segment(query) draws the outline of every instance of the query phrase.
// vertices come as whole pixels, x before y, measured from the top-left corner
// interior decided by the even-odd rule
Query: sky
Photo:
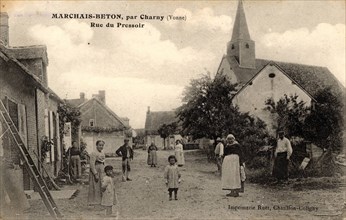
[[[63,99],[79,98],[79,92],[84,92],[87,98],[101,90],[106,90],[106,104],[120,117],[129,117],[132,128],[144,128],[147,107],[150,106],[151,111],[170,111],[181,105],[182,92],[192,79],[208,72],[214,76],[222,57],[226,52],[227,42],[231,40],[232,29],[237,7],[237,1],[7,1],[1,0],[1,10],[9,13],[10,39],[10,46],[46,45],[49,59],[48,74],[48,85]],[[251,38],[256,42],[256,58],[328,67],[338,80],[345,86],[345,0],[333,1],[329,0],[317,1],[285,1],[252,1],[244,0],[244,7]],[[52,19],[53,13],[94,14],[121,14],[125,20],[99,19]],[[144,28],[121,28],[91,27],[91,22],[100,23],[104,26],[108,23],[123,23],[144,24]],[[139,15],[156,16],[164,16],[164,20],[141,20]],[[185,17],[187,20],[166,20],[169,15]],[[126,16],[138,16],[136,19],[126,21]]]

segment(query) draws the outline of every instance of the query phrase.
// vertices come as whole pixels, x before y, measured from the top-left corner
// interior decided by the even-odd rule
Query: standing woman
[[[151,167],[156,167],[157,163],[157,153],[156,151],[158,150],[154,143],[152,142],[148,149],[148,159],[147,161],[148,165],[151,165]]]
[[[91,205],[101,204],[102,195],[101,186],[101,181],[103,177],[104,166],[105,158],[105,153],[104,155],[103,150],[105,143],[105,142],[99,139],[96,143],[96,151],[92,152],[90,155],[90,164],[89,183],[88,204]]]
[[[177,165],[179,166],[183,166],[185,163],[183,148],[183,145],[181,144],[181,140],[177,140],[176,142],[175,151],[175,156],[177,159]]]
[[[80,152],[78,148],[77,142],[75,141],[72,142],[72,146],[69,150],[70,160],[72,175],[73,179],[76,180],[80,178],[81,174],[81,167]]]
[[[222,190],[230,190],[231,192],[225,196],[239,197],[239,190],[241,190],[242,186],[241,180],[240,167],[243,163],[243,159],[240,144],[236,141],[234,136],[231,134],[229,134],[226,139],[226,145],[224,148],[223,152],[220,152],[220,156],[224,155],[224,158],[222,166]]]

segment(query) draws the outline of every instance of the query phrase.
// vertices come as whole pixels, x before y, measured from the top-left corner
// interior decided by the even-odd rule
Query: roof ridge
[[[43,48],[41,47],[47,48],[47,46],[45,45],[32,45],[26,46],[22,45],[24,46],[10,46],[7,48],[12,49],[21,49],[25,48],[23,49],[28,48]]]
[[[261,58],[257,59],[256,57],[256,60],[260,60],[265,61],[278,63],[287,64],[291,64],[303,66],[310,67],[324,68],[330,70],[327,67],[323,66],[312,65],[299,63],[284,61],[280,61],[268,59],[259,59]]]

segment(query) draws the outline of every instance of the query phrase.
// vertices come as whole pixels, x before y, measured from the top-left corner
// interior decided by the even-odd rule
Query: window
[[[249,44],[247,42],[245,46],[247,48],[249,48]]]
[[[234,49],[235,48],[233,44],[232,43],[231,49]]]
[[[90,119],[89,121],[89,125],[90,127],[94,127],[94,119]]]
[[[271,73],[268,75],[270,78],[274,78],[276,76],[275,73]]]

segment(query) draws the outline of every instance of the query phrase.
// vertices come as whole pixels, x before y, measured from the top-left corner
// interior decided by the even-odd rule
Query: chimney
[[[105,104],[106,104],[105,95],[105,90],[100,90],[99,93],[99,100]]]
[[[1,12],[0,23],[0,42],[6,46],[10,45],[9,44],[9,28],[8,21],[9,17],[7,13],[5,12]]]
[[[150,112],[150,106],[148,106],[147,114],[151,113]]]
[[[80,100],[84,102],[85,100],[85,94],[86,93],[82,92],[80,94]]]

